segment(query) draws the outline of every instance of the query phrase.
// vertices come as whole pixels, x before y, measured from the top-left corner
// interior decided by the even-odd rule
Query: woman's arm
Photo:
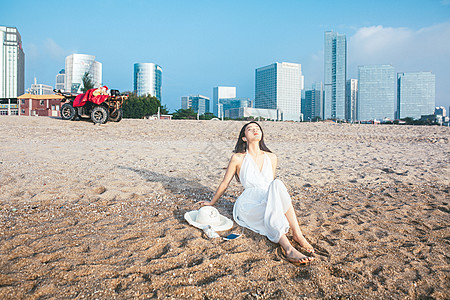
[[[271,160],[273,172],[274,180],[276,176],[276,171],[278,160],[276,155],[272,153],[267,153],[269,156]]]
[[[196,203],[204,205],[208,206],[211,206],[215,204],[223,194],[229,185],[234,175],[237,171],[237,168],[241,159],[239,158],[237,154],[233,154],[231,158],[225,174],[223,179],[216,191],[211,201],[200,201]]]

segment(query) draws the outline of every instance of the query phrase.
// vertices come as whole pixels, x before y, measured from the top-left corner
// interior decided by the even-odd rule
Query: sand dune
[[[0,123],[4,133],[0,145],[0,299],[74,298],[107,299],[147,298],[236,299],[296,299],[343,298],[450,299],[450,227],[450,147],[450,131],[448,127],[354,125],[325,123],[284,123],[262,122],[267,146],[279,156],[278,176],[287,186],[304,233],[317,250],[317,259],[309,266],[295,267],[280,257],[277,246],[261,236],[235,225],[230,232],[241,233],[243,237],[233,241],[209,240],[199,230],[188,225],[182,217],[186,211],[199,208],[194,204],[199,200],[210,199],[223,175],[240,129],[245,122],[124,120],[99,126],[86,121],[71,121],[42,117],[2,117]],[[242,190],[241,185],[234,180],[217,207],[221,213],[231,218],[233,203]]]

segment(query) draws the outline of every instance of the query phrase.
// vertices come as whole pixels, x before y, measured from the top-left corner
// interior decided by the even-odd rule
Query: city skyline
[[[109,1],[100,6],[103,15],[119,15],[125,17],[120,22],[110,21],[100,24],[93,19],[88,19],[84,22],[68,22],[84,14],[84,7],[89,7],[89,3],[83,0],[75,7],[68,3],[48,1],[48,6],[57,7],[62,14],[47,9],[38,3],[20,0],[4,4],[0,14],[1,25],[17,27],[21,35],[25,54],[25,88],[30,87],[36,77],[39,83],[55,86],[55,76],[64,66],[64,57],[74,53],[94,55],[103,65],[103,85],[123,91],[133,91],[133,67],[135,63],[149,61],[156,63],[164,69],[164,79],[162,87],[163,103],[172,111],[178,109],[180,96],[192,94],[202,94],[212,99],[212,88],[216,86],[236,86],[241,97],[254,98],[254,69],[278,61],[286,61],[301,64],[307,89],[315,82],[324,81],[323,66],[323,33],[332,30],[346,35],[348,48],[347,79],[357,78],[358,65],[381,64],[392,64],[398,73],[432,71],[436,76],[436,106],[450,106],[450,59],[448,54],[450,50],[450,2],[437,0],[424,3],[417,1],[379,1],[375,3],[360,3],[356,1],[347,1],[346,5],[329,1],[317,3],[246,1],[209,2],[205,1],[166,1],[162,3],[151,1],[129,4],[118,1]],[[314,12],[320,12],[317,18],[309,19],[308,15]]]

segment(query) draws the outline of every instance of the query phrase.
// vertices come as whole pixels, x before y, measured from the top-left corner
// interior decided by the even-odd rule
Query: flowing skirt
[[[270,184],[267,189],[260,187],[254,187],[246,188],[236,201],[233,211],[233,217],[236,223],[253,231],[265,236],[274,243],[278,243],[282,235],[287,233],[289,229],[289,224],[285,214],[291,206],[291,199],[283,182],[275,178]]]

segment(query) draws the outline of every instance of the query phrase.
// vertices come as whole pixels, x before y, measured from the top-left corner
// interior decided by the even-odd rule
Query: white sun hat
[[[226,217],[221,215],[215,207],[209,206],[203,206],[199,210],[189,211],[191,212],[186,212],[184,216],[187,222],[191,225],[200,229],[202,229],[209,225],[216,231],[225,231],[231,229],[233,225],[232,221]]]

